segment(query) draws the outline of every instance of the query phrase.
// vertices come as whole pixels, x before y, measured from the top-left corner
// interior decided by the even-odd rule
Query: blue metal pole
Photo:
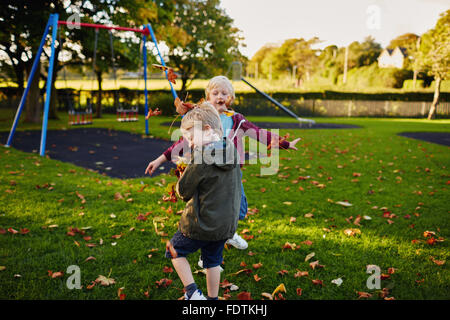
[[[5,146],[10,148],[20,117],[24,107],[29,90],[37,68],[37,66],[41,56],[46,37],[47,36],[52,19],[52,15],[50,15],[49,19],[45,28],[43,36],[41,40],[40,45],[35,57],[31,71],[29,75],[27,85],[24,91],[17,110],[10,132],[7,142]]]
[[[144,85],[145,105],[145,117],[148,113],[148,99],[147,80],[147,55],[146,40],[147,36],[145,34],[143,37],[143,52],[144,80]],[[149,126],[148,119],[145,119],[145,134],[148,135],[149,133]],[[145,30],[145,25],[144,28]]]
[[[51,89],[53,72],[55,56],[55,41],[57,34],[58,23],[58,19],[59,15],[54,13],[51,18],[52,18],[52,29],[51,52],[47,80],[46,93],[46,97],[44,107],[44,113],[41,134],[40,155],[43,156],[45,155],[46,138],[47,132],[48,117],[49,107],[51,96]]]
[[[149,29],[152,40],[154,43],[158,54],[160,59],[161,65],[166,66],[163,59],[158,47],[156,38],[154,34],[153,30],[150,23],[147,24],[147,25]],[[172,93],[174,99],[178,97],[176,92],[171,82],[169,81]],[[168,78],[167,69],[166,72],[165,70],[166,78]]]

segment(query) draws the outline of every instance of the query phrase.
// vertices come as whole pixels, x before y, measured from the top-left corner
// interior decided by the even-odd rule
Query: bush
[[[403,82],[407,79],[412,77],[412,71],[394,68],[379,68],[377,62],[370,65],[357,68],[353,68],[348,71],[346,86],[357,88],[371,87],[386,88],[402,88]],[[342,84],[343,75],[339,75],[339,83]]]
[[[415,82],[411,79],[408,79],[403,82],[403,89],[408,90],[413,90],[418,89],[425,88],[425,84],[424,80],[416,80],[416,84],[414,89],[413,82]]]
[[[162,111],[163,116],[164,115],[174,115],[175,113],[174,100],[172,95],[170,91],[159,91],[155,92],[149,92],[149,109],[155,110],[153,109],[158,108]],[[145,106],[144,104],[143,107]]]
[[[365,93],[332,91],[326,90],[317,92],[283,92],[267,93],[282,104],[286,105],[299,114],[306,115],[310,113],[309,108],[304,109],[305,100],[309,100],[309,102],[321,100],[354,100],[377,101],[424,101],[429,102],[433,100],[433,92],[403,92]],[[284,115],[284,113],[256,92],[236,93],[237,98],[233,107],[236,111],[244,113],[246,115]],[[148,93],[149,103],[149,108],[153,109],[159,108],[164,115],[175,115],[175,109],[171,92],[164,90],[153,90]],[[89,91],[80,92],[73,89],[58,89],[59,106],[59,110],[67,110],[67,105],[66,101],[69,95],[73,94],[73,102],[77,107],[81,101],[81,106],[85,105],[85,97],[90,95]],[[5,87],[0,89],[0,107],[5,106],[13,108],[17,108],[20,97],[17,92],[16,88],[9,88]],[[139,114],[144,114],[144,104],[145,102],[143,92],[138,90],[123,90],[121,96],[127,100],[139,102],[131,102],[139,104]],[[115,113],[114,100],[114,90],[104,90],[102,96],[102,111],[106,113]],[[441,91],[440,102],[450,101],[450,81],[443,81],[441,87]],[[196,102],[204,97],[204,90],[197,89],[189,91],[189,96],[187,100],[191,102]]]
[[[440,89],[441,93],[444,92],[450,92],[450,80],[444,80],[440,82],[442,83],[441,84]],[[430,85],[430,88],[435,88],[435,81],[432,81]]]

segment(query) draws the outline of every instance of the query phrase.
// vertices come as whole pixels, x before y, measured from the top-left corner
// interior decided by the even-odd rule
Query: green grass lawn
[[[450,120],[429,121],[413,119],[320,118],[316,121],[361,125],[361,129],[308,130],[302,129],[280,130],[281,134],[301,138],[298,151],[280,151],[280,166],[277,175],[260,176],[261,164],[244,166],[244,185],[251,214],[239,223],[238,232],[248,238],[249,248],[243,251],[232,248],[224,251],[225,269],[220,279],[236,284],[240,289],[228,293],[233,300],[243,291],[250,292],[253,299],[261,299],[263,292],[271,293],[282,282],[286,288],[283,298],[290,299],[358,299],[358,291],[373,294],[369,299],[380,299],[380,290],[367,288],[366,265],[378,265],[382,273],[381,287],[389,290],[387,297],[398,299],[450,299],[450,275],[448,266],[450,155],[448,147],[397,136],[401,131],[450,131]],[[165,242],[175,232],[183,202],[171,203],[162,201],[166,185],[176,179],[169,175],[126,180],[114,179],[80,167],[0,146],[0,231],[5,231],[0,236],[0,299],[118,299],[119,287],[127,299],[176,299],[182,296],[182,284],[175,272],[165,272],[172,262],[164,257]],[[144,133],[143,123],[117,123],[114,115],[105,115],[103,119],[94,119],[95,126]],[[67,289],[66,282],[70,275],[65,272],[71,264],[80,267],[82,289]],[[158,125],[173,118],[157,117],[150,120],[151,135],[168,139],[168,128]],[[115,285],[87,287],[101,275],[115,279]],[[67,115],[60,113],[61,121],[49,120],[49,129],[67,128]],[[10,114],[1,114],[0,131],[8,131],[12,120]],[[252,121],[295,121],[288,118],[248,117]],[[206,291],[205,275],[198,273],[193,275],[202,290]],[[156,282],[164,278],[174,280],[170,285],[158,287]],[[190,258],[192,270],[197,270],[198,253]],[[80,229],[84,234],[67,235],[71,227]],[[20,124],[18,130],[37,129],[41,127]],[[64,273],[62,277],[49,277],[49,271]],[[352,207],[339,206],[338,201],[348,201]],[[339,278],[343,280],[340,287],[330,281]],[[353,229],[357,234],[347,236],[348,229]],[[314,252],[314,256],[307,262],[304,257]],[[307,271],[309,275],[299,276],[298,271]],[[424,231],[434,232],[426,239]],[[289,242],[295,250],[283,247]],[[9,232],[9,227],[20,232],[16,234]],[[168,235],[156,234],[155,223],[159,231]],[[301,296],[297,295],[297,287],[302,289]],[[324,266],[312,268],[309,263]],[[262,263],[258,269],[252,265]],[[218,294],[223,297],[224,288]]]

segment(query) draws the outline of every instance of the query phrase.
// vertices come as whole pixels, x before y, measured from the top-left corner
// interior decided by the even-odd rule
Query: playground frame
[[[20,101],[5,147],[10,147],[22,112],[25,105],[31,82],[33,78],[47,38],[51,27],[51,54],[49,58],[49,66],[47,78],[46,93],[44,105],[44,111],[41,131],[40,152],[40,156],[44,156],[45,154],[48,119],[49,108],[51,96],[51,87],[55,56],[55,42],[57,35],[58,26],[63,25],[74,27],[84,27],[102,29],[137,32],[143,34],[143,56],[144,76],[145,114],[148,114],[148,100],[147,77],[147,55],[146,42],[149,35],[157,50],[161,65],[165,66],[165,64],[157,44],[156,38],[150,23],[143,25],[142,29],[117,26],[108,26],[99,24],[81,23],[73,23],[65,21],[59,21],[59,14],[51,14],[46,25],[38,50],[35,56],[34,60],[27,84]],[[148,121],[146,118],[145,123],[145,134],[149,135]],[[176,98],[177,94],[169,80],[173,97]],[[167,71],[165,71],[166,76],[167,78]]]

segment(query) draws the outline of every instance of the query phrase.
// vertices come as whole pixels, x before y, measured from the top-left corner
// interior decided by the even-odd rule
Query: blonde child
[[[246,119],[242,114],[235,112],[230,112],[229,109],[235,99],[235,94],[233,86],[227,77],[223,76],[216,76],[210,80],[205,90],[206,100],[213,105],[219,114],[222,125],[224,137],[233,138],[233,142],[240,156],[241,167],[244,161],[244,153],[242,141],[242,135],[236,133],[241,132],[244,134],[248,133],[250,137],[259,141],[267,145],[271,143],[272,139],[276,139],[280,137],[258,127]],[[183,136],[159,157],[148,164],[145,173],[151,174],[163,163],[172,159],[172,151],[181,143],[185,143]],[[236,233],[226,242],[239,249],[245,249],[249,246],[246,241]],[[241,184],[241,201],[239,219],[243,220],[247,213],[248,206],[242,183]],[[298,150],[295,146],[300,139],[299,138],[289,142],[285,140],[280,142],[280,147],[284,149],[289,149]],[[187,110],[176,110],[182,114]]]
[[[191,159],[179,180],[176,186],[176,191],[183,200],[187,202],[180,219],[178,231],[174,235],[166,252],[166,257],[170,258],[184,286],[186,300],[217,300],[220,280],[220,265],[223,259],[222,255],[225,242],[234,234],[237,227],[241,195],[241,176],[238,155],[232,142],[222,136],[222,128],[218,113],[211,104],[206,102],[186,113],[182,120],[181,127],[184,139],[188,142],[192,152]],[[185,256],[200,250],[206,270],[206,275],[208,298],[206,298],[198,288],[193,278],[189,263]]]

